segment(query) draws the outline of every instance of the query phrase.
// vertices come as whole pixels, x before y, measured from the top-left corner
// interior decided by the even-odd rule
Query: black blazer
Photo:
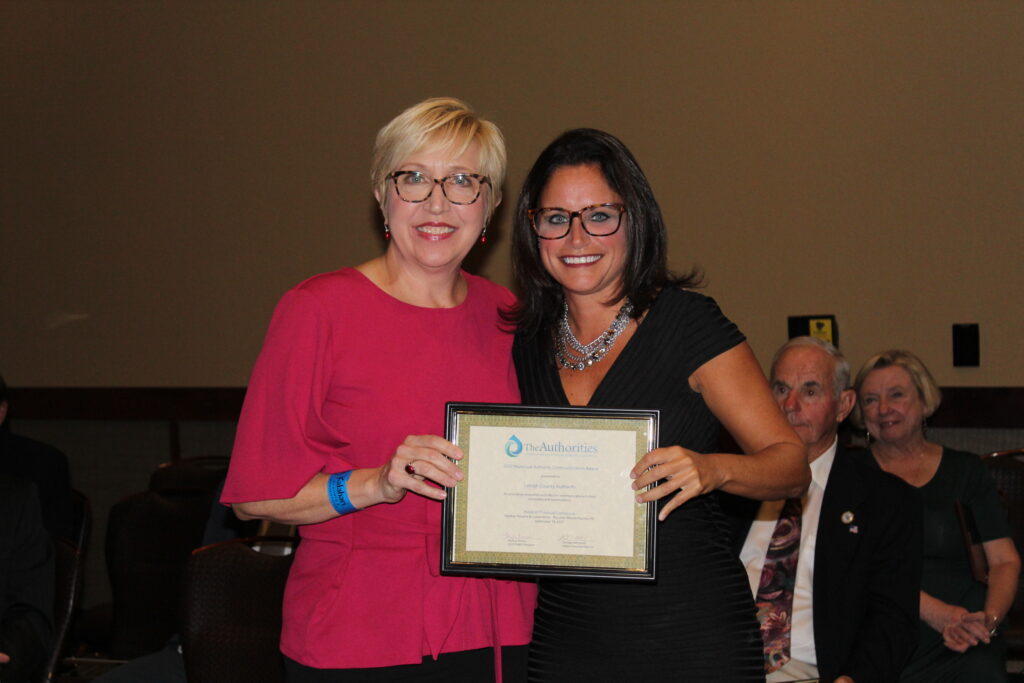
[[[64,453],[49,445],[11,433],[9,420],[0,427],[0,473],[25,479],[35,484],[42,509],[44,525],[51,535],[64,537],[72,540],[76,538],[68,462]]]
[[[34,485],[28,481],[0,474],[0,651],[11,656],[10,664],[0,664],[0,680],[15,682],[40,680],[49,652],[52,627],[54,580],[54,559],[51,539],[43,526],[39,501]]]
[[[825,487],[818,528],[813,573],[813,624],[818,668],[821,681],[830,683],[841,675],[849,675],[857,682],[883,683],[896,681],[917,644],[922,546],[921,504],[916,490],[898,478],[871,466],[865,459],[872,456],[866,451],[852,451],[839,447]],[[721,493],[721,503],[734,524],[734,546],[738,555],[761,502]]]

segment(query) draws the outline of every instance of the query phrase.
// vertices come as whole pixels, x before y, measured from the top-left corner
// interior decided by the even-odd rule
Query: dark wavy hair
[[[618,138],[600,130],[581,128],[562,133],[543,150],[527,175],[517,201],[511,248],[513,272],[520,298],[518,306],[510,312],[508,319],[522,336],[531,337],[553,329],[562,310],[563,294],[561,286],[545,269],[539,255],[538,239],[530,226],[528,210],[539,207],[540,198],[553,173],[559,168],[586,165],[597,166],[610,187],[621,197],[626,207],[626,231],[627,255],[620,288],[612,298],[612,302],[627,296],[634,306],[633,317],[638,318],[648,309],[657,293],[664,287],[698,287],[703,279],[696,268],[683,276],[673,275],[667,268],[666,231],[661,211],[646,177],[633,155]]]

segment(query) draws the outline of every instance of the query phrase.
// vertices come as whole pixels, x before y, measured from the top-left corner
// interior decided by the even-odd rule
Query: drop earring
[[[485,245],[486,241],[486,235],[487,225],[485,224],[482,231],[480,238],[480,243]]]
[[[390,239],[391,235],[389,227],[387,223],[385,223],[384,226],[384,237],[386,241]]]

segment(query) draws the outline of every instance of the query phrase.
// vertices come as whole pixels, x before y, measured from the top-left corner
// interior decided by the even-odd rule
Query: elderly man
[[[921,554],[921,513],[916,491],[897,478],[865,464],[866,453],[851,452],[838,446],[837,429],[853,407],[855,395],[849,388],[849,365],[834,346],[813,337],[800,337],[789,341],[777,352],[772,364],[771,383],[775,399],[806,446],[813,482],[801,498],[760,503],[723,495],[722,503],[736,523],[740,559],[747,569],[761,624],[768,683],[810,679],[831,683],[880,683],[896,681],[914,646],[917,631]]]

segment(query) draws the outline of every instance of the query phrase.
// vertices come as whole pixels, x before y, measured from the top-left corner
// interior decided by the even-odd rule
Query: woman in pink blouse
[[[460,449],[442,438],[445,401],[519,402],[519,393],[510,354],[512,336],[503,328],[500,313],[514,302],[508,290],[461,270],[461,263],[477,240],[484,243],[487,223],[500,199],[506,159],[501,131],[457,100],[437,97],[411,107],[378,132],[371,175],[374,193],[384,217],[385,253],[361,265],[311,277],[286,293],[276,309],[249,384],[222,502],[231,504],[239,516],[299,525],[302,538],[286,588],[281,646],[290,681],[469,681],[525,679],[525,647],[532,629],[535,587],[524,582],[439,576],[440,499],[463,475],[448,458],[461,459]]]

